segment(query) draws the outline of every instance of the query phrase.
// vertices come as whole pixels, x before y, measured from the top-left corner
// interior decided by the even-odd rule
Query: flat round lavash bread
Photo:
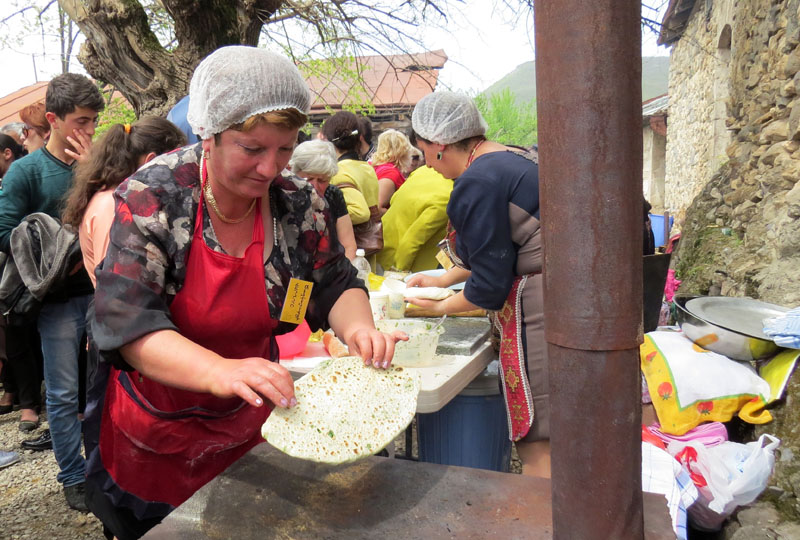
[[[405,298],[414,298],[436,300],[443,300],[455,294],[454,290],[448,288],[432,287],[408,287],[405,291]]]
[[[417,372],[394,366],[385,370],[366,366],[361,358],[351,356],[326,360],[294,383],[297,406],[287,409],[275,408],[262,427],[262,436],[272,445],[291,456],[318,462],[335,464],[349,462],[377,453],[398,436],[410,423],[415,413],[421,378]]]

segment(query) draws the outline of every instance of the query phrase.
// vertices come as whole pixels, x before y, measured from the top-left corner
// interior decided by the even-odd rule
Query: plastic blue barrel
[[[496,374],[487,376],[486,371],[437,413],[419,414],[417,418],[419,461],[484,469],[505,472],[509,471],[511,455],[511,443],[508,436],[508,428],[506,412],[503,398],[500,394]]]
[[[655,241],[655,247],[660,247],[666,245],[668,238],[665,238],[664,229],[664,224],[665,216],[660,214],[649,214],[649,217]],[[674,221],[674,216],[669,216],[669,228],[671,231]]]

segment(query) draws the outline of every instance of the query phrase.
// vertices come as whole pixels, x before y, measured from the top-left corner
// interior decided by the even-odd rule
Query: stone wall
[[[699,57],[692,58],[683,37],[675,48],[671,68],[679,72],[671,86],[668,138],[668,193],[677,174],[692,174],[692,187],[680,184],[680,196],[687,196],[695,190],[696,195],[686,210],[681,242],[674,260],[682,292],[752,297],[791,307],[800,305],[800,116],[800,0],[742,0],[723,5],[715,1],[709,20],[696,8],[689,26],[698,42],[714,45],[720,34],[719,22],[732,21],[726,125],[732,138],[726,150],[728,160],[718,167],[692,130],[701,130],[706,138],[713,123],[676,118],[688,111],[708,111],[713,101],[702,88],[702,80],[711,88],[711,64]],[[800,393],[800,371],[795,371],[784,400],[771,407],[775,421],[755,430],[775,434],[783,441],[771,485],[764,498],[771,499],[784,517],[800,520],[800,432],[798,428]],[[703,68],[709,70],[705,76],[692,71]],[[713,12],[727,7],[732,10],[725,14]],[[681,166],[681,159],[694,165]],[[697,1],[703,10],[709,4]],[[709,34],[703,39],[702,28]],[[695,160],[689,152],[698,154]]]
[[[719,49],[720,39],[726,27],[731,25],[734,0],[716,0],[712,3],[697,0],[683,35],[671,51],[669,85],[670,104],[669,109],[665,190],[665,207],[680,221],[692,200],[710,179],[712,175],[727,159],[723,152],[729,137],[724,125],[725,99],[728,93],[728,55]]]
[[[661,214],[665,211],[664,196],[665,186],[664,182],[665,170],[665,137],[657,132],[648,124],[643,129],[643,189],[645,197],[652,206],[652,213]]]
[[[689,234],[709,236],[709,228],[730,232],[739,242],[724,253],[706,252],[707,258],[718,258],[712,277],[693,269],[698,278],[691,287],[704,293],[714,285],[725,295],[748,295],[784,305],[800,305],[800,220],[800,186],[795,184],[800,176],[800,43],[799,0],[751,0],[734,3],[736,24],[732,27],[732,47],[727,124],[733,138],[727,149],[728,160],[723,167],[715,166],[708,150],[695,149],[693,153],[706,158],[705,169],[718,176],[712,182],[702,178],[704,168],[695,165],[692,185],[680,185],[680,193],[700,193],[694,203],[697,209],[688,213],[684,227]],[[688,144],[700,144],[690,133],[702,129],[705,134],[713,123],[681,123],[673,109],[689,110],[694,106],[671,97],[670,125],[668,129],[667,206],[676,199],[671,181],[679,160],[673,153],[679,148],[689,151]],[[696,255],[681,262],[685,275],[697,260]],[[684,80],[691,89],[696,87],[700,74]],[[701,96],[698,107],[709,108],[708,96]],[[678,55],[683,37],[672,54]],[[695,26],[696,12],[689,26]],[[683,92],[686,99],[695,94]],[[673,60],[675,69],[682,64]],[[715,27],[708,34],[717,34]]]

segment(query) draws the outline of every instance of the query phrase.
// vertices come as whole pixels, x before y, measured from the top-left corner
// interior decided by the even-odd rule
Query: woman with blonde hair
[[[414,149],[405,135],[393,128],[384,132],[379,136],[377,149],[372,159],[372,164],[375,169],[378,178],[379,194],[379,203],[382,214],[388,210],[392,196],[406,180],[401,171],[408,169],[411,164],[411,159]]]

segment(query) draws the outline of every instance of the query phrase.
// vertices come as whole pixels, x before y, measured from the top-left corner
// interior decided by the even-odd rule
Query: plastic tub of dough
[[[435,365],[436,361],[435,353],[440,335],[444,333],[445,329],[441,326],[434,329],[435,323],[429,321],[405,319],[387,319],[376,321],[376,328],[383,332],[392,332],[398,330],[405,332],[409,337],[409,341],[398,341],[395,346],[395,351],[392,363],[399,366],[408,367],[423,367]]]

